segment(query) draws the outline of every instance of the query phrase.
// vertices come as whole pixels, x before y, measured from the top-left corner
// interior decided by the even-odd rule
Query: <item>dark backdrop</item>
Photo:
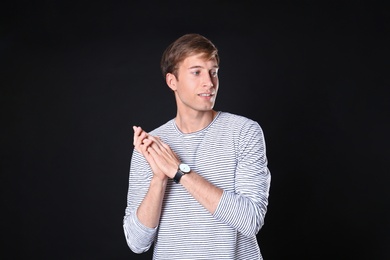
[[[221,57],[220,88],[216,109],[244,115],[258,121],[264,130],[272,179],[269,206],[264,228],[257,234],[263,255],[268,260],[291,259],[390,259],[389,154],[389,9],[380,1],[275,1],[265,4],[254,1],[168,1],[157,4],[149,1],[15,1],[8,4],[2,4],[0,21],[1,111],[1,232],[0,254],[2,259],[137,259],[126,244],[122,228],[122,220],[126,204],[129,164],[132,151],[132,125],[141,125],[147,130],[151,130],[175,116],[174,98],[164,83],[159,67],[160,55],[169,43],[184,33],[197,32],[211,39],[219,48]]]

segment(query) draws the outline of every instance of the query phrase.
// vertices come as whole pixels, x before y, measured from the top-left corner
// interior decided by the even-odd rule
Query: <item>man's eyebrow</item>
[[[205,67],[199,65],[194,65],[196,66],[192,66],[187,69],[203,68]]]
[[[205,67],[198,65],[194,65],[196,66],[192,66],[187,69],[203,68]],[[213,68],[218,69],[219,69],[219,66],[218,65],[214,65]]]

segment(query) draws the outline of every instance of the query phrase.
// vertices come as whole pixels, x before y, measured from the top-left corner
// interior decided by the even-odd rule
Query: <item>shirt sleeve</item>
[[[152,174],[149,165],[143,157],[135,149],[132,156],[129,177],[129,185],[127,199],[127,206],[125,211],[125,215],[123,219],[123,228],[127,244],[132,251],[136,253],[142,253],[148,251],[152,244],[156,236],[157,228],[150,228],[143,225],[139,220],[136,213],[139,206],[146,194],[148,190]]]
[[[252,236],[257,234],[263,225],[267,209],[269,192],[271,177],[267,164],[265,141],[262,129],[257,122],[250,120],[241,127],[238,143],[238,157],[236,170],[235,191],[233,192],[224,191],[218,206],[213,216],[223,222],[228,224],[246,236]]]

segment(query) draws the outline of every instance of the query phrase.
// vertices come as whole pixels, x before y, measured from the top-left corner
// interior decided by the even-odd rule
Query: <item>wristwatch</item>
[[[182,176],[185,174],[189,173],[191,171],[190,167],[186,164],[184,163],[180,163],[178,167],[177,173],[176,174],[173,179],[175,183],[179,183]]]

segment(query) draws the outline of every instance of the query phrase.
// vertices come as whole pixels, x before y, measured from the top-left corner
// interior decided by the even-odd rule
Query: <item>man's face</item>
[[[184,112],[191,110],[200,112],[209,111],[213,109],[215,102],[219,85],[218,74],[218,65],[215,58],[208,60],[203,57],[201,53],[187,57],[184,61],[179,64],[178,73],[178,78],[175,82],[175,86],[172,89],[174,90],[178,109]]]

